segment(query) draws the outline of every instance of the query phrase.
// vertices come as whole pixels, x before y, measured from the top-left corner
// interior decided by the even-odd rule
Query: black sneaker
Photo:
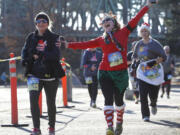
[[[146,116],[143,118],[144,122],[149,122],[150,120],[148,116]]]
[[[152,106],[151,109],[151,113],[154,115],[158,114],[157,113],[157,107],[156,106]]]
[[[94,108],[96,108],[96,103],[93,102],[91,107]]]
[[[123,131],[122,124],[123,123],[116,123],[115,135],[121,135],[122,131]]]

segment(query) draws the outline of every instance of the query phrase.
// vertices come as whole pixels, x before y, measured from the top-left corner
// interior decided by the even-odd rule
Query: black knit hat
[[[39,20],[37,19],[42,19],[46,20],[49,25],[49,17],[46,13],[42,12],[41,12],[37,14],[35,18],[35,21]]]

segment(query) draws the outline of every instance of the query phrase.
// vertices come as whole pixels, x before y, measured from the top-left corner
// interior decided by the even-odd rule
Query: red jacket
[[[99,70],[111,71],[115,71],[120,70],[127,69],[127,45],[128,37],[131,32],[131,29],[135,28],[137,24],[139,21],[148,10],[149,9],[148,6],[143,7],[136,16],[128,22],[128,25],[116,31],[113,35],[118,41],[124,49],[123,51],[119,51],[114,42],[109,38],[110,42],[109,44],[106,44],[103,36],[97,38],[84,42],[70,42],[68,48],[77,49],[83,49],[92,48],[101,47],[103,52],[103,57],[99,67]],[[122,58],[119,62],[118,60],[118,64],[114,64],[110,59],[116,59],[116,57],[112,57],[116,51],[122,53],[117,57],[121,57],[122,55]],[[116,62],[115,60],[114,62]]]

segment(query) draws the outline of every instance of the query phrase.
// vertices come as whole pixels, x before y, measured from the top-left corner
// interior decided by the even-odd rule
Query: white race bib
[[[164,81],[164,75],[163,66],[160,64],[156,65],[151,68],[147,66],[147,63],[150,61],[148,61],[140,63],[137,69],[137,78],[141,80],[150,84],[158,86],[159,85],[163,83]]]

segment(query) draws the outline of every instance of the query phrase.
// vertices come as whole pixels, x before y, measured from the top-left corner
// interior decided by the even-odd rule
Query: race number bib
[[[123,63],[123,60],[121,52],[117,51],[117,52],[112,53],[108,55],[108,60],[111,68],[112,67],[117,66]]]
[[[164,81],[164,73],[163,68],[161,64],[156,65],[152,67],[147,66],[147,62],[141,62],[143,63],[139,64],[137,71],[137,78],[150,84],[155,85],[159,85],[163,83]]]
[[[94,81],[92,81],[92,77],[85,77],[85,80],[86,84],[90,84]]]
[[[35,90],[33,91],[38,91],[39,89],[39,79],[35,77],[31,76],[32,77],[28,77],[27,82],[29,92],[30,91]]]
[[[167,77],[168,80],[171,80],[172,79],[172,75],[170,73]]]

